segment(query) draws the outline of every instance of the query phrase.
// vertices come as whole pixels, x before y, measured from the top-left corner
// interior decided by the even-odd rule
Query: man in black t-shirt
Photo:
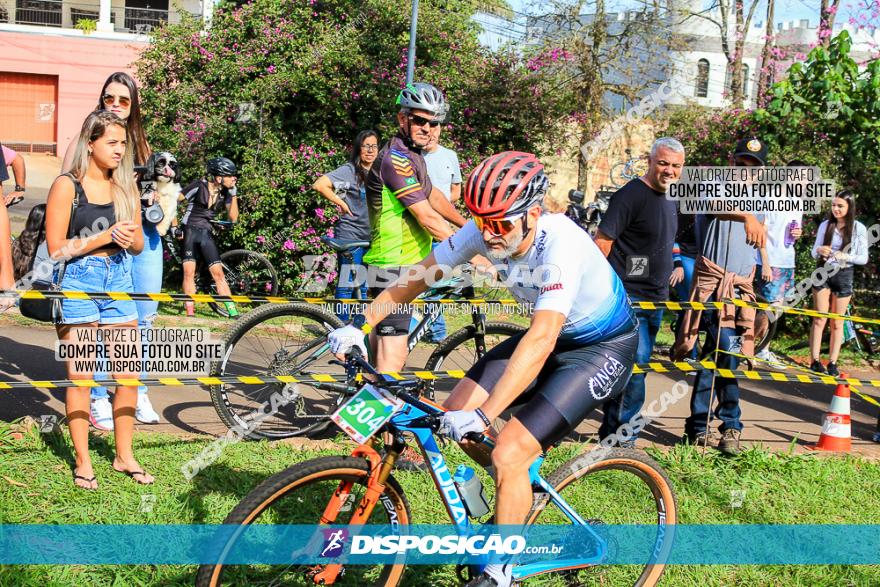
[[[677,229],[677,211],[675,202],[667,199],[665,194],[669,185],[679,179],[684,162],[684,148],[677,139],[665,137],[657,140],[652,146],[648,169],[642,177],[634,179],[614,194],[595,236],[595,242],[603,252],[622,281],[629,297],[634,301],[663,301],[668,299],[669,279],[673,268],[672,251]],[[633,374],[621,395],[605,404],[603,422],[599,431],[601,439],[618,433],[621,426],[631,421],[641,410],[645,397],[645,374]],[[662,319],[663,311],[635,309],[639,322],[639,344],[636,361],[640,363],[649,361]],[[634,446],[639,430],[633,427],[632,436],[617,439],[622,446]]]

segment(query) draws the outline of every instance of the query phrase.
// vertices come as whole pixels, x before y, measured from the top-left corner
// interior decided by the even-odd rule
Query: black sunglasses
[[[429,127],[435,128],[440,125],[440,121],[435,119],[430,119],[419,116],[413,114],[409,114],[408,117],[409,121],[417,126],[423,126],[427,124],[431,126]]]

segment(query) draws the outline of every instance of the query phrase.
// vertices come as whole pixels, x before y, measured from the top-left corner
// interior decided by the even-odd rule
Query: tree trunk
[[[729,88],[731,103],[736,107],[741,107],[743,100],[743,55],[746,31],[744,28],[744,12],[743,0],[735,0],[734,5],[735,27],[734,52],[732,61],[730,61],[731,73],[731,87]]]
[[[771,50],[775,44],[775,35],[774,18],[775,0],[768,0],[765,33],[765,39],[761,57],[761,68],[758,81],[758,86],[756,94],[756,102],[759,107],[763,106],[766,101],[766,95],[773,82],[773,75],[771,61]]]
[[[820,36],[819,40],[821,45],[828,47],[831,39],[831,34],[840,0],[831,0],[829,5],[829,0],[821,0],[820,7],[820,15],[818,32]],[[822,35],[826,30],[827,34]]]

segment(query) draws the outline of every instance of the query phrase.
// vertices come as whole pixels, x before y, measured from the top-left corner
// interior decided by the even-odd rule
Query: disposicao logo
[[[345,541],[349,538],[349,532],[345,529],[328,529],[322,531],[324,535],[324,544],[320,556],[324,558],[334,558],[340,556],[344,550]]]

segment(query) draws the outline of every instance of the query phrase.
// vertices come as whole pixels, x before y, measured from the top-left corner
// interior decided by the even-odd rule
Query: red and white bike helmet
[[[480,163],[469,175],[464,189],[464,202],[469,211],[474,215],[486,218],[496,218],[507,217],[526,212],[529,208],[542,203],[549,186],[549,180],[543,171],[544,167],[534,154],[515,151],[507,151],[492,156]]]

